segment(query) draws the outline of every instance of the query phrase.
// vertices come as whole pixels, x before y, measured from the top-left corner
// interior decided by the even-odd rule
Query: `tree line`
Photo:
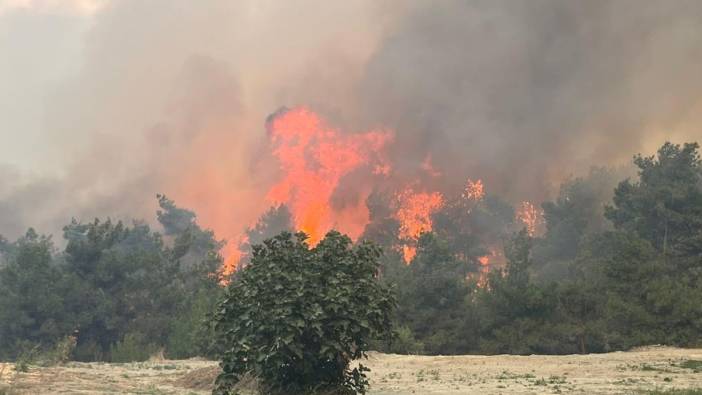
[[[514,207],[495,195],[470,204],[456,196],[434,215],[432,232],[424,233],[417,242],[417,254],[409,266],[402,261],[398,223],[389,213],[387,200],[374,194],[367,201],[372,220],[362,238],[382,248],[376,277],[395,293],[398,307],[392,317],[395,334],[391,339],[375,339],[371,345],[380,351],[423,354],[564,353],[604,352],[648,344],[702,346],[702,169],[698,144],[665,144],[651,157],[636,155],[637,176],[620,181],[613,170],[595,169],[588,176],[567,180],[554,200],[542,204],[545,223],[543,236],[531,236],[514,221]],[[0,237],[0,359],[15,359],[26,353],[49,351],[71,338],[76,343],[70,357],[82,361],[125,361],[145,359],[159,351],[171,358],[222,355],[215,328],[217,305],[236,293],[234,280],[227,291],[217,283],[223,243],[210,231],[199,228],[193,212],[179,207],[165,196],[159,196],[158,231],[139,221],[128,225],[104,219],[84,224],[74,220],[63,229],[64,249],[58,250],[51,238],[31,230],[13,242]],[[249,232],[249,244],[241,246],[243,251],[265,251],[263,241],[290,228],[289,214],[283,206],[272,208]],[[504,266],[478,281],[481,261],[495,245],[503,246]],[[298,245],[288,250],[304,257]],[[243,259],[247,265],[256,265],[256,259]]]
[[[420,237],[417,256],[410,265],[405,265],[396,257],[386,256],[384,281],[396,285],[399,305],[396,321],[399,336],[396,342],[382,345],[384,350],[402,353],[451,354],[481,353],[540,354],[563,354],[625,350],[635,346],[651,344],[702,346],[702,168],[697,143],[678,145],[665,143],[654,156],[633,158],[639,174],[634,178],[621,181],[611,190],[613,171],[596,169],[587,177],[574,179],[564,183],[557,199],[542,204],[546,230],[542,237],[530,237],[524,229],[507,237],[504,250],[507,266],[489,274],[483,284],[464,280],[479,268],[476,258],[485,252],[478,241],[456,248],[455,229],[470,229],[474,214],[446,216],[454,223],[447,227],[437,220],[435,230]],[[482,216],[489,206],[474,211]]]
[[[75,345],[71,358],[81,361],[111,361],[120,362],[145,359],[158,352],[165,352],[167,357],[180,358],[209,354],[208,329],[202,323],[211,312],[223,292],[215,275],[222,262],[219,252],[222,246],[212,232],[203,230],[196,224],[194,213],[178,207],[165,196],[159,196],[158,220],[164,229],[158,233],[142,222],[134,222],[131,226],[109,220],[81,224],[74,220],[62,229],[66,247],[59,253],[50,237],[40,235],[32,229],[14,242],[0,241],[0,359],[15,359],[27,354],[48,352],[67,338],[72,338]]]

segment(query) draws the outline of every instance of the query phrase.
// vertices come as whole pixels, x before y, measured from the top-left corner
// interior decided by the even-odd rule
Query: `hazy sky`
[[[306,105],[337,126],[354,132],[378,127],[394,129],[397,137],[391,153],[398,171],[410,177],[429,155],[450,182],[463,183],[466,176],[485,179],[486,187],[511,199],[541,199],[550,196],[563,178],[586,171],[590,166],[626,163],[635,152],[650,153],[666,139],[682,142],[702,138],[702,0],[563,1],[559,0],[390,1],[168,0],[0,0],[0,233],[12,238],[31,225],[54,233],[73,216],[85,221],[97,216],[153,218],[156,193],[166,193],[182,205],[194,208],[207,225],[227,232],[251,222],[262,211],[261,199],[271,168],[259,159],[266,156],[264,118],[282,106]]]
[[[26,171],[45,171],[47,165],[46,156],[51,154],[51,145],[46,143],[45,107],[51,95],[67,78],[78,72],[84,37],[92,22],[93,8],[91,2],[66,0],[62,1],[0,0],[0,86],[2,90],[0,105],[1,132],[4,138],[0,150],[0,162],[14,165]]]

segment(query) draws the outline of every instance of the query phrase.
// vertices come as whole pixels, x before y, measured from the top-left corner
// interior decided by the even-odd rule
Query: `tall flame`
[[[267,191],[265,201],[268,206],[286,205],[290,211],[295,229],[306,233],[309,237],[308,242],[312,245],[317,244],[327,231],[335,228],[355,239],[362,233],[369,220],[369,213],[365,202],[372,189],[366,185],[354,185],[355,199],[348,199],[335,204],[333,197],[343,177],[355,171],[365,171],[368,179],[374,177],[387,177],[392,169],[383,156],[383,149],[394,136],[390,131],[379,130],[350,134],[328,126],[318,115],[305,107],[279,111],[270,118],[267,127],[273,155],[277,160],[280,177]],[[235,247],[242,242],[239,240],[229,249],[221,273],[225,278],[236,270],[243,253]]]
[[[374,130],[358,133],[346,133],[330,126],[315,113],[304,107],[281,110],[269,118],[267,125],[270,151],[277,164],[277,177],[267,186],[258,206],[267,207],[284,204],[291,213],[294,228],[307,234],[311,245],[317,244],[328,230],[336,229],[357,240],[370,220],[366,201],[375,186],[393,175],[393,168],[384,155],[394,133],[386,130]],[[418,181],[400,189],[395,196],[393,216],[399,222],[398,247],[408,265],[417,254],[417,241],[422,232],[430,232],[433,228],[432,216],[445,206],[445,198],[440,191],[427,191]],[[516,219],[524,224],[529,234],[534,237],[543,221],[542,212],[529,202],[524,201],[517,208]],[[238,249],[243,237],[243,231],[229,243],[225,252],[226,258],[220,274],[225,279],[235,271],[243,254]],[[461,196],[470,211],[485,198],[485,188],[482,179],[468,179]],[[492,248],[490,254],[476,258],[482,280],[493,266],[499,266],[505,259]],[[421,169],[432,178],[442,177],[442,173],[433,167],[431,155],[427,155],[421,164]]]
[[[523,223],[526,228],[527,232],[531,237],[535,236],[539,227],[543,222],[543,212],[528,201],[525,201],[520,204],[516,213],[516,218]]]
[[[334,208],[332,197],[342,177],[363,166],[373,166],[368,173],[385,174],[389,172],[389,165],[384,162],[380,154],[381,150],[392,137],[391,133],[384,131],[372,131],[356,134],[343,134],[337,129],[329,127],[314,113],[305,108],[297,108],[283,113],[275,117],[269,125],[270,138],[274,146],[273,154],[277,157],[283,175],[282,179],[269,190],[267,198],[272,204],[286,204],[291,211],[295,227],[309,235],[311,245],[319,242],[325,233],[334,227],[338,227],[354,239],[360,235],[368,221],[368,210],[363,197],[356,200],[355,204]]]
[[[397,195],[398,208],[395,214],[396,218],[400,224],[399,233],[400,239],[412,242],[416,242],[422,232],[427,232],[432,230],[432,215],[442,207],[444,203],[444,199],[442,194],[438,192],[416,192],[411,188],[407,188]],[[410,263],[416,254],[416,247],[409,244],[402,245],[403,256],[406,263]]]

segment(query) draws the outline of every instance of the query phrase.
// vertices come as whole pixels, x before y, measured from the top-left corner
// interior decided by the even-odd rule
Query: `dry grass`
[[[372,353],[364,364],[372,369],[370,395],[427,394],[547,394],[569,393],[590,394],[642,394],[699,395],[702,375],[697,369],[697,361],[702,360],[702,349],[682,349],[659,347],[650,347],[630,352],[621,352],[605,354],[555,356],[409,356]],[[41,368],[32,366],[27,373],[14,372],[11,366],[0,364],[0,384],[5,385],[5,392],[0,386],[0,395],[64,393],[101,394],[129,393],[134,394],[209,394],[218,371],[217,362],[194,359],[179,361],[155,359],[141,363],[112,364],[96,363],[70,363],[64,366]],[[252,381],[243,385],[244,393],[251,393],[256,384]]]

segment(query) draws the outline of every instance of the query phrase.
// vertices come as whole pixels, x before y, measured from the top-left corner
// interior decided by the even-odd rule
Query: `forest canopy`
[[[423,233],[416,242],[416,253],[408,264],[404,260],[399,223],[387,214],[387,199],[380,193],[371,194],[367,202],[371,219],[358,243],[371,242],[383,251],[376,274],[381,282],[394,288],[399,308],[392,317],[395,334],[392,339],[372,339],[371,346],[381,351],[430,354],[503,353],[526,354],[536,353],[557,354],[613,351],[649,344],[702,346],[702,205],[702,168],[698,144],[664,144],[654,156],[634,156],[638,175],[623,180],[611,169],[597,168],[585,176],[566,180],[553,200],[543,202],[543,232],[534,234],[514,219],[515,206],[500,197],[488,194],[466,206],[464,201],[448,196],[446,204],[433,214],[433,231]],[[161,351],[170,358],[222,355],[212,323],[215,307],[226,295],[221,279],[223,241],[198,225],[195,213],[160,195],[156,227],[137,220],[129,224],[104,218],[85,223],[74,219],[64,227],[61,243],[31,228],[15,241],[0,237],[0,360],[12,360],[25,355],[48,353],[71,338],[76,343],[69,358],[81,361],[135,361]],[[293,230],[289,211],[283,206],[272,207],[248,232],[248,242],[239,246],[244,254],[242,265],[257,266],[256,253],[280,233]],[[490,257],[495,265],[485,271],[485,257]]]

